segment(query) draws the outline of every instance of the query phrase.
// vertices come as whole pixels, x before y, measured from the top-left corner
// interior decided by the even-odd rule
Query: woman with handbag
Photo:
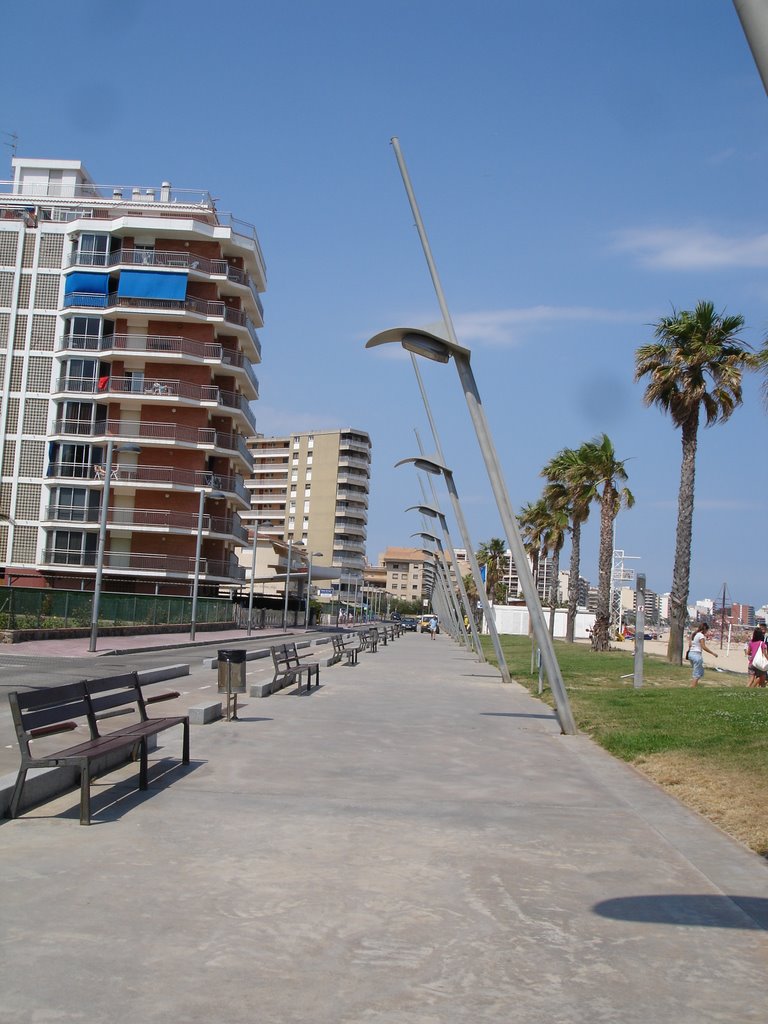
[[[754,630],[752,639],[747,646],[748,668],[749,681],[747,686],[751,688],[765,687],[768,679],[768,648],[765,642],[765,635],[762,628],[758,627]]]
[[[717,653],[706,646],[706,639],[710,628],[705,621],[698,625],[692,636],[686,657],[692,663],[692,672],[691,687],[696,687],[704,674],[703,651],[717,657]]]

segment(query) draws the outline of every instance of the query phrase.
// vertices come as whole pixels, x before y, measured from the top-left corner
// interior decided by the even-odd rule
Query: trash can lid
[[[218,651],[218,659],[233,662],[244,662],[246,659],[246,649],[222,649]]]

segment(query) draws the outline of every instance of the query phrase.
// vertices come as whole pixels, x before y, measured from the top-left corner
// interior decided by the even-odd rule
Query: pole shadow
[[[768,930],[768,898],[748,896],[713,894],[650,894],[641,896],[623,897],[602,901],[593,907],[594,912],[600,916],[611,919],[681,926],[728,928],[747,930]]]
[[[490,717],[507,717],[514,718],[537,719],[549,721],[556,721],[557,717],[554,713],[550,714],[526,713],[510,713],[488,712],[481,712],[480,715]]]

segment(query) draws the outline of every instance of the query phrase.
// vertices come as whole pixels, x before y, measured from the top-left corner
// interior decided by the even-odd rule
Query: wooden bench
[[[302,686],[302,679],[305,672],[307,679],[306,687],[308,692],[311,688],[313,675],[315,678],[316,686],[319,687],[320,666],[318,662],[304,660],[300,657],[295,643],[287,643],[270,647],[275,671],[272,684],[276,684],[278,688],[297,682],[300,690]]]
[[[80,824],[90,825],[90,783],[92,778],[120,767],[124,761],[110,767],[100,766],[95,774],[92,770],[92,763],[110,754],[129,752],[133,759],[139,758],[139,789],[146,790],[148,786],[147,742],[149,737],[179,725],[183,726],[182,763],[189,764],[189,716],[150,718],[146,711],[147,704],[178,697],[177,692],[144,699],[136,672],[119,676],[78,682],[21,693],[12,691],[8,696],[21,753],[21,764],[9,807],[8,817],[17,817],[27,773],[30,768],[71,766],[79,769],[80,789]],[[79,725],[88,727],[89,739],[66,748],[38,755],[31,751],[32,742],[61,733],[75,731]],[[101,734],[99,722],[125,714],[138,715],[138,719],[123,727]]]
[[[346,657],[348,665],[357,665],[358,661],[359,645],[348,643],[345,637],[338,635],[333,635],[332,640],[335,661],[340,661],[342,657]]]

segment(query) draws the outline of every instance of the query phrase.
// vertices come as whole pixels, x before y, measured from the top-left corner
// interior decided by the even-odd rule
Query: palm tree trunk
[[[580,539],[581,521],[574,517],[572,524],[570,565],[569,570],[568,603],[566,634],[566,642],[574,643],[575,629],[575,623],[578,601],[578,588],[580,565]]]
[[[556,610],[558,601],[559,585],[559,572],[560,548],[554,548],[552,559],[552,573],[553,581],[550,590],[550,608],[549,631],[551,637],[554,637]]]
[[[670,602],[670,633],[667,655],[669,663],[682,665],[690,579],[690,568],[695,482],[695,468],[699,414],[698,407],[682,427],[682,453],[674,566]]]
[[[613,547],[613,525],[616,515],[616,491],[606,483],[601,500],[600,535],[598,570],[598,588],[596,616],[592,639],[592,648],[596,651],[609,651],[609,637],[612,557]]]

